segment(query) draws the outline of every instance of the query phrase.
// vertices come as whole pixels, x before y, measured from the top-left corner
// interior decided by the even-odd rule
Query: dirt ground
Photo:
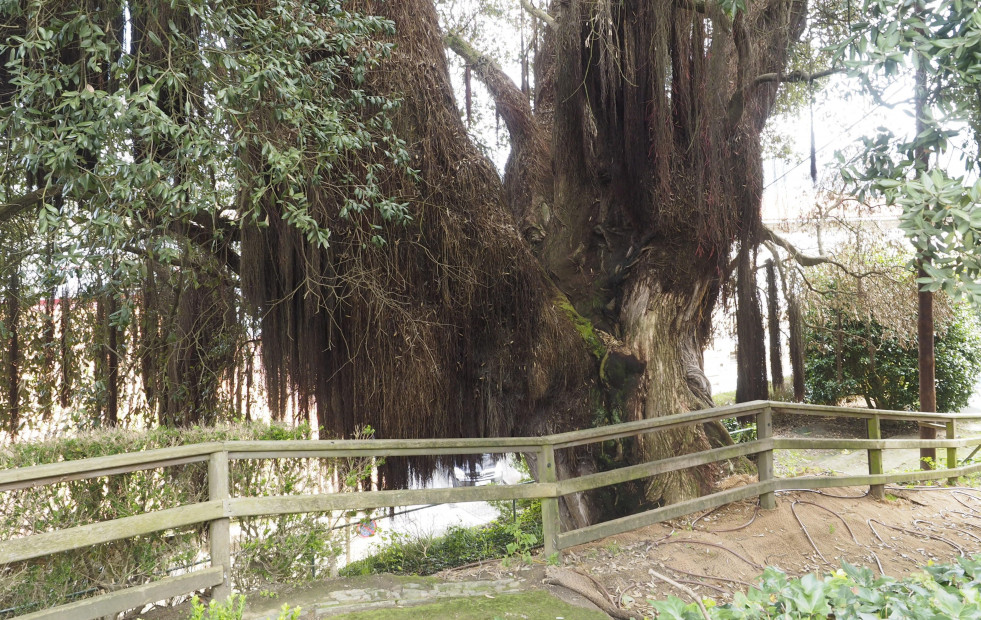
[[[691,595],[651,575],[652,569],[702,596],[725,602],[735,592],[749,587],[766,566],[776,566],[793,576],[834,571],[844,561],[896,577],[919,571],[926,562],[950,563],[959,555],[981,553],[981,488],[907,488],[887,487],[887,499],[879,502],[853,489],[833,489],[820,492],[791,491],[778,494],[776,511],[760,511],[753,501],[745,501],[683,519],[663,523],[566,551],[562,565],[598,580],[616,605],[641,617],[651,614],[647,600],[673,595],[690,600]],[[524,577],[529,584],[544,579],[545,566],[517,567],[495,562],[439,574],[444,579],[496,578],[511,574]]]
[[[776,510],[760,511],[753,499],[565,550],[560,569],[599,585],[620,617],[654,617],[648,600],[677,596],[690,601],[693,593],[722,603],[754,584],[765,566],[775,566],[795,577],[811,572],[822,574],[838,569],[842,561],[870,568],[874,573],[900,577],[920,571],[927,562],[952,563],[957,556],[981,553],[981,487],[927,487],[907,488],[888,486],[885,500],[878,501],[855,489],[778,492]],[[539,556],[529,565],[515,558],[509,561],[496,560],[450,570],[434,576],[438,581],[475,582],[486,580],[519,580],[525,589],[545,589],[569,603],[596,610],[588,599],[569,589],[547,584],[554,569]],[[331,590],[365,585],[325,581],[304,594],[283,584],[270,590],[277,593],[273,607],[286,603],[314,610],[313,604]],[[181,609],[161,610],[143,617],[168,620],[187,617],[186,605]],[[684,590],[664,582],[653,571],[681,585]]]

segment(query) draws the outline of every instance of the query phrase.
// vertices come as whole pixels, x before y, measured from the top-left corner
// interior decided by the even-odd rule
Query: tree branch
[[[197,218],[188,224],[187,229],[183,233],[196,245],[213,256],[222,264],[237,275],[241,275],[241,257],[229,247],[229,240],[220,241],[216,238],[215,229],[208,225],[202,225]]]
[[[474,74],[487,88],[508,130],[512,147],[511,154],[505,167],[505,197],[524,237],[535,247],[539,247],[544,237],[549,235],[549,219],[541,209],[542,203],[551,205],[553,184],[549,136],[534,115],[529,99],[492,58],[479,52],[457,34],[449,33],[443,42],[470,66]],[[557,224],[559,220],[558,216],[550,219]]]
[[[722,31],[727,33],[731,32],[732,25],[730,20],[718,3],[708,0],[675,0],[675,5],[680,8],[700,13],[711,19]]]
[[[861,279],[880,272],[874,270],[863,273],[858,273],[853,271],[843,264],[832,258],[827,256],[818,256],[806,255],[787,240],[766,226],[761,226],[761,239],[765,244],[770,243],[781,247],[788,252],[798,265],[805,267],[811,267],[826,264],[832,265],[840,269],[848,275],[857,279]]]
[[[200,214],[193,218],[190,228],[184,232],[194,243],[213,254],[220,262],[236,274],[240,273],[241,265],[241,258],[229,247],[229,243],[238,239],[241,232],[230,222],[219,218],[215,220]],[[4,224],[21,214],[42,206],[46,200],[55,198],[61,194],[61,186],[55,186],[38,189],[7,203],[0,203],[0,224]],[[139,253],[143,251],[128,245],[125,249],[131,252]],[[216,235],[219,231],[225,239],[216,245]]]
[[[742,117],[745,108],[746,100],[750,94],[750,89],[747,83],[747,75],[748,67],[752,65],[752,51],[749,33],[746,26],[744,13],[738,13],[732,23],[733,40],[736,52],[736,88],[727,105],[727,119],[730,130],[734,130]]]
[[[31,192],[8,203],[0,203],[0,224],[4,223],[25,212],[33,208],[41,206],[46,198],[52,198],[61,194],[61,187],[46,187]]]
[[[479,80],[487,87],[510,134],[513,143],[520,148],[531,136],[537,127],[531,106],[526,96],[496,62],[493,58],[476,50],[471,44],[455,33],[449,33],[444,39],[444,43],[470,66]]]
[[[754,86],[770,82],[790,83],[811,82],[835,74],[844,72],[844,69],[829,69],[813,73],[808,73],[801,71],[794,71],[783,74],[781,73],[769,73],[760,75],[755,78],[753,82]]]
[[[555,19],[545,11],[536,7],[529,2],[529,0],[520,0],[520,4],[527,12],[546,23],[547,26],[553,29],[557,29],[557,24]]]

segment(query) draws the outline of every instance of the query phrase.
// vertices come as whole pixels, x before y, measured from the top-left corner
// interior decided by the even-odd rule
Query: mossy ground
[[[516,618],[523,618],[547,620],[562,618],[566,620],[600,620],[608,618],[604,613],[575,607],[558,599],[543,591],[532,591],[527,593],[499,595],[494,598],[479,597],[447,600],[431,604],[401,608],[390,608],[333,616],[334,620],[395,620],[425,618],[445,620],[483,620]]]

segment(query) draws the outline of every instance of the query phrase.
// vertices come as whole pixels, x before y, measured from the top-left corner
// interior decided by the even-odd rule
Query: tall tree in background
[[[765,264],[767,287],[768,326],[769,332],[769,352],[772,381],[774,390],[782,390],[784,386],[781,340],[780,331],[780,305],[775,266],[772,259],[768,259]]]
[[[917,270],[919,290],[919,364],[920,410],[936,410],[933,301],[933,291],[965,295],[977,304],[981,299],[981,209],[981,182],[976,181],[981,165],[981,102],[977,97],[981,83],[976,61],[981,49],[981,25],[977,18],[980,7],[976,1],[944,1],[928,5],[881,0],[865,4],[868,20],[858,27],[845,48],[849,64],[874,95],[880,97],[884,80],[893,81],[906,67],[913,68],[915,133],[905,138],[883,129],[877,136],[864,139],[864,148],[857,162],[843,171],[843,177],[858,184],[860,192],[873,191],[904,210],[899,224],[917,252],[912,268]],[[932,467],[936,460],[936,449],[922,449],[923,467]],[[960,156],[944,168],[935,164],[954,150]],[[935,429],[922,427],[921,438],[936,438]]]

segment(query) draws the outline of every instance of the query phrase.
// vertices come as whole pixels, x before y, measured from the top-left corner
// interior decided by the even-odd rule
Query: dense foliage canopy
[[[116,423],[124,415],[144,411],[150,420],[170,424],[209,422],[250,400],[254,329],[240,297],[240,273],[252,263],[241,255],[242,229],[267,229],[271,224],[269,211],[313,246],[328,246],[332,228],[348,227],[362,244],[384,244],[377,222],[408,222],[407,205],[379,188],[379,176],[410,174],[406,145],[395,136],[390,119],[398,101],[364,91],[366,76],[391,54],[392,21],[349,11],[340,0],[213,3],[179,0],[172,2],[127,3],[1,2],[0,15],[4,28],[0,50],[0,134],[4,156],[0,177],[0,265],[5,299],[0,330],[13,344],[5,349],[5,428],[13,433],[50,417],[55,392],[73,427]],[[339,205],[330,224],[311,204],[323,202],[325,194]],[[131,388],[135,377],[142,379],[143,395]]]
[[[879,98],[884,87],[898,79],[911,79],[913,69],[920,73],[917,97],[924,101],[923,111],[905,133],[900,127],[881,128],[876,136],[865,138],[861,156],[845,165],[842,174],[861,196],[868,192],[902,208],[901,227],[916,250],[916,258],[926,273],[918,282],[927,291],[963,292],[976,302],[981,301],[981,211],[976,207],[981,200],[981,99],[977,98],[981,82],[981,21],[976,0],[944,0],[929,3],[892,0],[870,0],[864,7],[862,19],[852,25],[852,34],[841,49],[845,66],[863,81],[868,92]]]

